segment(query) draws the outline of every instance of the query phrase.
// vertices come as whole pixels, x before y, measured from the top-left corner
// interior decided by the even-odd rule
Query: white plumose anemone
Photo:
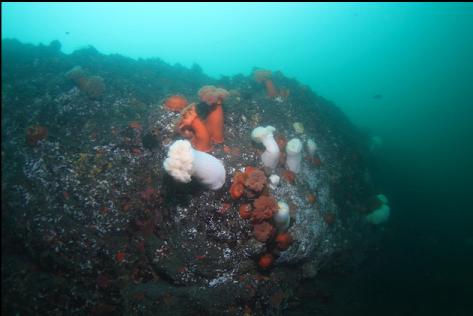
[[[190,182],[192,176],[211,190],[217,190],[221,188],[225,182],[226,173],[223,163],[212,155],[193,149],[191,143],[186,140],[177,140],[169,148],[167,157],[164,162],[164,169],[175,179],[180,182],[186,183]]]
[[[295,173],[299,173],[301,164],[302,156],[302,148],[303,146],[301,141],[297,138],[293,138],[287,143],[286,148],[286,165],[289,170]]]
[[[314,156],[315,152],[317,149],[317,145],[314,141],[313,139],[308,139],[307,142],[307,149],[310,156]]]
[[[274,138],[273,132],[277,129],[271,126],[266,127],[258,127],[253,130],[251,134],[251,138],[257,143],[261,143],[265,146],[266,150],[261,156],[264,166],[272,169],[276,168],[279,161],[280,153],[279,147]]]
[[[387,198],[384,194],[379,194],[375,197],[383,203],[385,204],[389,204],[389,202]]]
[[[289,226],[290,222],[290,218],[289,207],[287,203],[283,201],[278,201],[278,209],[277,213],[273,216],[273,218],[276,228],[281,232],[286,230]]]
[[[366,217],[367,221],[373,224],[377,225],[388,221],[390,214],[390,207],[386,204],[382,204],[380,207],[368,215]]]
[[[381,202],[382,202],[381,206],[366,216],[367,221],[371,223],[376,225],[384,223],[388,221],[390,216],[390,211],[389,202],[386,196],[382,194],[379,194],[375,197]]]

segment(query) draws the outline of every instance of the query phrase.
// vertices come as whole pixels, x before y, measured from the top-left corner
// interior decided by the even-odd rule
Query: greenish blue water
[[[61,41],[63,51],[68,53],[90,44],[103,53],[117,53],[132,57],[158,57],[169,63],[178,63],[188,66],[198,62],[205,73],[214,76],[242,73],[249,74],[254,66],[280,71],[308,85],[320,95],[335,102],[356,124],[383,138],[384,146],[379,155],[380,163],[379,172],[390,194],[397,201],[398,209],[393,211],[393,224],[397,229],[399,243],[391,245],[397,255],[402,247],[427,250],[435,259],[418,262],[420,270],[423,264],[432,264],[436,272],[466,267],[473,256],[473,207],[472,203],[473,149],[473,9],[472,3],[324,4],[311,3],[297,4],[216,4],[212,3],[190,4],[64,4],[2,3],[2,38],[16,38],[24,42],[46,44],[55,39]],[[460,286],[472,285],[469,275],[456,273]],[[457,251],[444,255],[453,258],[450,267],[445,266],[443,252],[453,249]]]
[[[470,164],[472,145],[461,143],[466,134],[473,135],[469,115],[472,111],[473,47],[473,4],[315,4],[216,4],[212,3],[192,4],[56,4],[2,3],[2,38],[14,38],[33,43],[48,43],[54,39],[60,40],[66,53],[91,44],[103,53],[118,53],[133,57],[159,57],[168,62],[189,66],[196,61],[207,74],[214,76],[242,73],[249,74],[253,66],[283,71],[287,75],[309,85],[319,94],[333,101],[347,113],[354,122],[382,136],[386,142],[409,156],[409,163],[415,163],[429,182],[442,180],[452,174],[461,177]],[[378,94],[382,95],[382,99],[371,98]]]

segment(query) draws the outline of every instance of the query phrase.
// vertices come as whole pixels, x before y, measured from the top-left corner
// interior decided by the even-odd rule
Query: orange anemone
[[[242,219],[247,219],[251,218],[251,205],[249,204],[241,204],[239,207],[239,213]]]
[[[259,258],[258,265],[261,267],[259,268],[265,269],[269,268],[273,263],[274,259],[272,255],[269,253],[267,253],[263,255]]]
[[[232,184],[230,188],[230,192],[232,199],[236,200],[240,198],[243,194],[245,190],[244,183],[246,178],[245,174],[239,171],[237,171],[234,175]]]
[[[256,170],[258,170],[258,169],[252,166],[246,166],[245,169],[245,175],[249,176],[252,173]]]
[[[206,124],[208,130],[212,141],[217,144],[223,143],[224,139],[223,128],[224,130],[224,115],[222,105],[222,101],[220,98],[215,104],[211,105],[211,109],[207,117]]]
[[[178,112],[182,110],[188,105],[188,101],[184,97],[177,95],[176,95],[169,97],[165,102],[165,108],[169,111],[171,111]]]
[[[277,235],[276,239],[275,239],[277,247],[280,250],[284,250],[288,249],[291,244],[292,244],[293,240],[292,236],[288,233],[282,233],[278,235]]]
[[[138,121],[131,121],[128,126],[129,126],[129,128],[137,130],[141,130],[142,128],[141,123]]]
[[[259,83],[264,83],[266,88],[267,95],[270,97],[275,97],[279,94],[278,93],[271,79],[273,73],[269,70],[259,69],[254,71],[253,76],[255,81]]]
[[[33,125],[35,126],[30,126],[26,131],[26,140],[27,144],[31,146],[35,146],[39,141],[45,139],[48,135],[48,130],[46,127],[38,125]]]
[[[274,97],[278,95],[278,94],[274,85],[271,79],[268,79],[264,81],[268,97]]]
[[[324,221],[329,225],[331,225],[335,222],[336,218],[336,217],[335,213],[329,212],[324,214]]]
[[[194,102],[188,106],[181,111],[181,118],[178,124],[179,131],[185,135],[183,136],[189,136],[189,129],[193,131],[194,135],[192,137],[191,142],[194,148],[200,151],[206,152],[211,151],[212,147],[210,143],[210,136],[208,131],[205,125],[198,115],[196,109]]]
[[[230,189],[230,192],[232,199],[236,200],[240,198],[243,195],[244,191],[244,187],[242,183],[233,183]]]
[[[212,142],[218,144],[223,143],[224,139],[224,114],[222,106],[224,99],[230,95],[228,91],[222,88],[217,88],[214,86],[203,86],[198,92],[199,97],[201,101],[207,103],[210,107],[210,111],[207,117],[206,121],[206,125],[210,135]]]
[[[295,173],[289,170],[284,170],[282,174],[283,178],[288,182],[292,184],[294,183],[296,175],[295,174]]]
[[[313,204],[315,203],[317,199],[315,194],[310,193],[306,195],[306,199],[308,203]]]

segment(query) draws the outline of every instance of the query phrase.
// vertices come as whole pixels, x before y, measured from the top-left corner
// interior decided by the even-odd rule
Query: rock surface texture
[[[366,161],[367,146],[362,136],[335,106],[296,81],[276,72],[272,76],[272,84],[282,94],[268,96],[264,87],[249,75],[215,79],[205,76],[197,65],[189,69],[179,65],[171,66],[158,59],[135,60],[116,55],[104,55],[89,47],[68,55],[61,53],[57,44],[35,46],[25,45],[13,40],[2,40],[2,252],[2,311],[7,313],[91,315],[277,315],[290,305],[297,294],[295,290],[302,279],[314,277],[323,266],[335,264],[340,255],[360,251],[374,231],[365,219],[366,202],[375,192]],[[214,144],[210,153],[224,163],[227,181],[219,191],[208,190],[197,182],[178,183],[164,171],[163,162],[170,144],[181,137],[174,127],[181,114],[164,109],[163,103],[171,95],[180,95],[197,104],[198,114],[205,118],[209,107],[199,103],[198,90],[204,85],[213,85],[230,91],[224,103],[224,144]],[[234,173],[250,166],[280,177],[278,185],[266,185],[263,193],[289,204],[291,220],[288,231],[293,240],[287,250],[277,250],[274,237],[264,244],[253,237],[253,221],[240,217],[239,208],[242,203],[253,203],[251,198],[232,199],[229,192]],[[309,138],[317,143],[317,151],[312,157],[304,147],[300,173],[295,175],[285,169],[284,156],[275,170],[265,170],[260,157],[265,148],[251,140],[251,132],[256,126],[275,126],[275,140],[298,138],[305,144]],[[269,268],[262,269],[258,264],[260,257],[269,252],[274,260]],[[297,133],[292,126],[297,121],[304,125],[303,133]]]

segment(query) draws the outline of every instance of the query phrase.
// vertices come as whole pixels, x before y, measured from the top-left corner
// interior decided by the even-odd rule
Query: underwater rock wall
[[[205,76],[198,66],[188,69],[178,65],[171,66],[158,59],[135,60],[116,55],[104,55],[89,47],[67,55],[60,52],[60,44],[34,46],[22,44],[14,40],[2,40],[2,252],[9,255],[3,262],[2,311],[35,314],[68,311],[71,315],[94,314],[186,315],[195,313],[209,315],[277,314],[289,305],[300,280],[316,276],[317,271],[340,253],[362,251],[365,241],[372,237],[372,227],[365,219],[370,197],[377,193],[371,180],[367,160],[368,145],[364,138],[336,107],[296,81],[276,71],[271,78],[239,75],[218,80]],[[164,171],[163,163],[170,145],[182,136],[175,132],[180,113],[166,110],[163,104],[169,96],[179,95],[196,104],[199,115],[205,118],[210,108],[199,100],[198,91],[203,85],[214,85],[229,91],[224,103],[224,144],[215,144],[210,153],[224,163],[227,181],[220,190],[210,191],[195,181],[186,184],[177,182]],[[277,247],[274,233],[265,243],[255,239],[252,220],[241,218],[239,210],[242,203],[255,203],[252,198],[232,199],[230,192],[234,175],[249,166],[280,177],[278,185],[268,183],[263,194],[288,203],[291,219],[287,233],[292,241],[284,251]],[[253,128],[269,125],[276,128],[275,137],[281,146],[282,158],[275,170],[264,168],[260,157],[265,148],[251,140]],[[301,170],[297,175],[287,170],[284,163],[284,143],[296,137],[303,142]],[[305,147],[310,138],[318,145],[313,155]],[[261,260],[268,253],[272,260]]]

